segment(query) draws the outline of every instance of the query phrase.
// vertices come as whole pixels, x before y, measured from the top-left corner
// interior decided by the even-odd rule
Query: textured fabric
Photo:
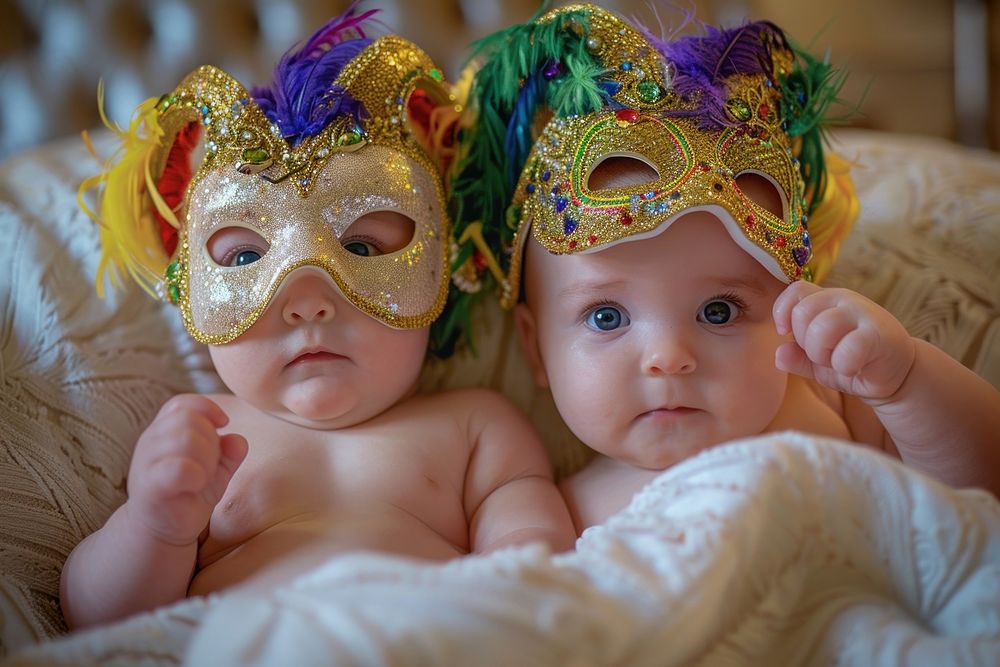
[[[983,665],[1000,663],[1000,503],[986,492],[952,490],[870,449],[794,432],[739,441],[704,453],[667,471],[640,492],[626,509],[582,535],[575,552],[551,557],[540,546],[511,549],[440,565],[372,554],[338,556],[285,586],[256,592],[231,592],[209,600],[187,600],[173,608],[48,644],[15,661],[14,665],[121,665],[123,656],[144,664],[183,664],[191,666],[314,665],[409,667],[464,665],[627,665],[631,667],[702,664],[821,665]]]
[[[0,164],[0,322],[0,654],[65,631],[57,600],[59,572],[67,555],[78,541],[97,528],[124,499],[125,476],[133,443],[166,398],[182,391],[212,391],[220,389],[204,348],[191,342],[183,331],[176,310],[156,304],[137,288],[99,301],[92,286],[98,255],[97,229],[75,206],[78,181],[99,167],[76,139],[35,150]],[[854,287],[886,305],[916,334],[938,345],[1000,387],[1000,169],[996,154],[978,153],[943,142],[852,131],[842,135],[836,150],[857,162],[856,175],[863,212],[828,283]],[[561,474],[577,469],[589,455],[560,421],[547,391],[535,389],[520,357],[510,321],[492,311],[484,314],[493,329],[479,344],[479,357],[466,356],[426,369],[424,387],[491,386],[507,393],[537,424]],[[102,153],[109,148],[103,135]]]
[[[26,641],[34,641],[65,631],[58,605],[58,584],[61,565],[75,544],[98,527],[124,499],[125,477],[134,441],[164,401],[176,392],[220,388],[204,349],[190,343],[175,313],[136,290],[100,301],[93,288],[99,249],[95,227],[76,205],[76,189],[82,174],[92,173],[97,165],[76,140],[36,151],[0,166],[0,265],[5,266],[0,279],[0,570],[1,646],[9,650]]]

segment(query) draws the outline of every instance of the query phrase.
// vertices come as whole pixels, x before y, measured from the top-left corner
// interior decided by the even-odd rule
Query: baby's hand
[[[207,525],[214,507],[222,497],[233,475],[246,456],[248,446],[244,437],[236,434],[219,435],[217,429],[228,424],[228,417],[216,403],[205,397],[194,395],[179,395],[168,400],[137,442],[128,477],[128,488],[130,516],[142,523],[159,538],[171,544],[182,545],[194,543]]]
[[[773,309],[773,316],[778,333],[782,335],[792,333],[795,342],[786,342],[776,350],[775,361],[779,369],[815,379],[827,387],[873,401],[889,398],[899,389],[913,365],[916,351],[914,342],[900,322],[886,310],[860,294],[847,289],[823,288],[802,280],[789,285],[776,300]]]

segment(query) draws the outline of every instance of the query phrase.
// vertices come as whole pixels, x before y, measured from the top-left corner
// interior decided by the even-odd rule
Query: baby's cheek
[[[748,376],[748,382],[737,390],[736,394],[730,397],[733,410],[731,417],[731,424],[738,429],[737,437],[762,433],[775,418],[784,402],[787,388],[787,374],[774,367],[773,354],[768,363],[761,364]]]
[[[611,382],[594,382],[580,376],[567,378],[564,383],[550,373],[549,378],[553,398],[560,415],[573,434],[591,448],[604,453],[607,446],[616,441],[614,434],[617,426],[621,419],[623,400],[621,396],[616,397]]]

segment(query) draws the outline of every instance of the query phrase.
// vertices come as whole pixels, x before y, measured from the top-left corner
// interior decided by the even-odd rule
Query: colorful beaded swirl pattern
[[[811,279],[812,242],[808,228],[811,203],[821,200],[826,186],[821,140],[822,118],[843,80],[839,72],[791,48],[780,28],[763,21],[728,30],[705,26],[707,35],[664,41],[595,5],[572,5],[548,12],[534,20],[483,40],[479,46],[483,58],[469,106],[478,111],[476,130],[465,141],[465,160],[455,181],[453,202],[456,231],[453,301],[474,302],[461,294],[481,293],[483,281],[494,285],[505,308],[518,301],[522,250],[528,232],[552,253],[586,252],[654,232],[686,210],[707,209],[720,215],[734,239],[781,280]],[[657,175],[642,186],[590,189],[590,176],[607,158],[626,158],[646,163]],[[782,213],[776,215],[743,193],[736,179],[747,172],[767,178],[782,197]],[[488,174],[500,164],[506,183]]]

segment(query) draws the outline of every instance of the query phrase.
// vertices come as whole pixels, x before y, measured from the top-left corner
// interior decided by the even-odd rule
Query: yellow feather
[[[809,265],[813,274],[813,281],[819,285],[829,273],[839,252],[840,246],[851,230],[860,210],[860,206],[850,174],[851,164],[835,153],[829,152],[825,156],[826,171],[826,187],[820,203],[810,217],[808,225],[814,253]]]
[[[83,181],[78,192],[78,202],[82,210],[99,225],[102,253],[97,272],[96,285],[98,294],[103,297],[106,278],[115,287],[120,286],[123,275],[127,274],[152,296],[157,296],[154,288],[161,280],[170,258],[163,251],[157,224],[150,209],[150,198],[157,209],[169,211],[156,190],[149,166],[152,157],[161,147],[163,132],[158,121],[157,98],[150,98],[137,107],[126,131],[109,121],[104,110],[103,99],[104,87],[101,81],[98,87],[98,108],[103,124],[118,136],[121,145],[106,162],[102,172]],[[85,195],[89,190],[98,190],[99,204],[96,213],[86,205]],[[98,157],[89,136],[84,132],[84,141],[91,153]],[[172,224],[177,224],[176,218],[171,211],[165,218]]]

